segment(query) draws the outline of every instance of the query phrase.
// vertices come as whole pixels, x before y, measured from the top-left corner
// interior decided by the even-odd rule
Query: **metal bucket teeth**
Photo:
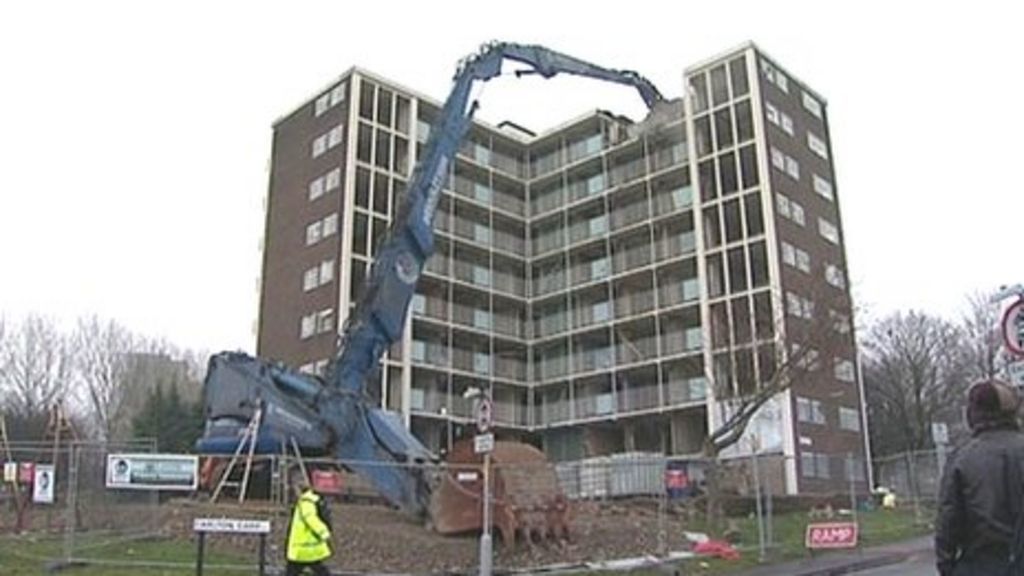
[[[492,510],[493,528],[499,532],[505,545],[512,546],[520,539],[529,543],[569,538],[569,504],[560,486],[554,467],[547,460],[542,452],[527,444],[498,441],[491,454]],[[432,498],[431,513],[434,528],[441,534],[455,534],[479,531],[482,527],[482,457],[473,453],[472,441],[466,440],[456,444],[449,455],[446,472]]]

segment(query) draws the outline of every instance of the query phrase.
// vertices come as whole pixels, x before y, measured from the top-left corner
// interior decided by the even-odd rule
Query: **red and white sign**
[[[806,529],[805,542],[806,548],[811,549],[851,548],[857,546],[858,532],[858,526],[856,522],[837,522],[833,523],[825,523],[809,524]]]
[[[1013,303],[1005,312],[1001,326],[1004,342],[1008,350],[1012,353],[1018,356],[1024,356],[1024,297]]]
[[[476,423],[478,431],[482,434],[487,432],[492,424],[493,408],[491,400],[487,397],[483,397],[478,402],[476,409]]]

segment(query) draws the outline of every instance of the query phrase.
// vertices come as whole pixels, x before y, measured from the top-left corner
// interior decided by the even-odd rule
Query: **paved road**
[[[937,573],[933,553],[929,551],[913,555],[905,562],[862,572],[856,572],[860,576],[935,576]]]

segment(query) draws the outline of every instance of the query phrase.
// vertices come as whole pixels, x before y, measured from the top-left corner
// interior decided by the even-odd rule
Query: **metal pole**
[[[479,551],[480,555],[480,563],[479,576],[491,576],[492,572],[492,553],[493,549],[492,544],[490,510],[490,452],[484,454],[483,483],[483,527],[480,542],[480,547]]]
[[[198,544],[196,566],[196,576],[202,576],[203,572],[203,566],[205,542],[205,532],[201,531],[198,534],[197,540]]]
[[[258,572],[259,576],[265,576],[266,540],[266,533],[260,533],[259,549],[258,568]]]
[[[857,505],[855,487],[855,479],[854,472],[855,464],[854,457],[852,452],[848,452],[847,457],[847,471],[849,486],[849,493],[852,517],[855,523],[857,522]]]
[[[758,525],[759,549],[759,562],[764,562],[766,558],[765,533],[764,520],[762,507],[760,477],[759,477],[758,454],[755,446],[752,450],[752,463],[755,488],[755,495],[756,513]]]

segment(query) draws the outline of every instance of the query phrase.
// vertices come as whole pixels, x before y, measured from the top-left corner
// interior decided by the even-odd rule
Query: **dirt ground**
[[[456,537],[438,535],[396,510],[381,505],[341,503],[333,506],[335,556],[331,563],[339,570],[426,574],[469,571],[477,563],[479,539],[477,533]],[[683,518],[670,508],[661,516],[656,500],[573,503],[570,540],[531,545],[521,543],[511,550],[495,539],[495,568],[524,569],[554,564],[607,560],[657,553],[662,534],[666,550],[683,549]],[[271,510],[254,506],[210,505],[181,501],[162,505],[164,532],[173,537],[191,537],[191,518],[217,516],[244,518],[266,518]],[[271,554],[282,555],[287,517],[281,513],[273,520]],[[255,551],[255,538],[219,538],[217,545]]]

